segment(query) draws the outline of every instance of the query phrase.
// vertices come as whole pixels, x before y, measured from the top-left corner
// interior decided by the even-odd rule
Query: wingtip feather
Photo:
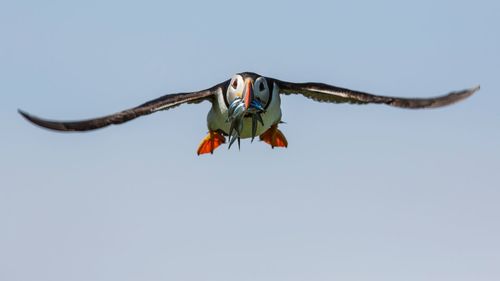
[[[480,85],[477,85],[468,89],[457,92],[458,95],[462,97],[458,100],[462,100],[467,98],[471,96],[476,93],[476,92],[480,90]]]
[[[17,112],[25,118],[26,118],[30,115],[28,113],[20,109],[17,109]]]
[[[18,109],[18,113],[31,123],[43,128],[56,131],[68,131],[68,130],[64,125],[63,123],[55,121],[52,121],[36,117],[20,109]]]
[[[28,113],[27,112],[20,109],[17,110],[17,111],[22,117],[31,122],[36,124],[36,123],[34,119],[36,118],[34,118]]]
[[[480,88],[481,88],[479,84],[475,86],[470,89],[472,93],[474,93],[480,90]]]

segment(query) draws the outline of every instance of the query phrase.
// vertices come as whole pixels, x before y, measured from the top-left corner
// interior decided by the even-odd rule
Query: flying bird
[[[201,142],[197,150],[198,155],[207,153],[211,153],[228,139],[229,147],[236,141],[240,146],[240,139],[251,138],[252,142],[256,136],[272,147],[288,147],[288,141],[278,127],[282,122],[281,99],[282,95],[299,94],[318,102],[337,103],[366,104],[372,103],[410,109],[433,108],[449,105],[464,99],[470,96],[479,90],[479,86],[431,98],[406,98],[376,95],[321,83],[296,83],[283,81],[249,72],[235,74],[231,79],[204,90],[184,93],[168,94],[135,107],[102,117],[77,121],[57,121],[38,118],[19,109],[19,113],[34,124],[49,129],[59,131],[88,131],[123,123],[141,116],[172,108],[185,103],[199,103],[203,101],[210,101],[212,105],[207,117],[208,134]]]

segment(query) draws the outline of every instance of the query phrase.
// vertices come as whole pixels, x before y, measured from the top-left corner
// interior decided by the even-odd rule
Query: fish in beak
[[[230,126],[229,135],[229,149],[235,141],[238,140],[238,147],[240,147],[240,134],[243,128],[243,119],[246,117],[252,117],[252,143],[256,135],[258,123],[259,122],[264,126],[263,120],[260,114],[266,111],[265,110],[262,104],[259,100],[254,98],[253,84],[252,80],[248,79],[245,83],[242,98],[235,99],[230,105],[228,111],[228,117],[227,122],[231,122]]]
[[[238,141],[238,148],[240,145],[240,134],[243,127],[243,120],[246,113],[246,109],[243,100],[238,98],[233,101],[230,106],[228,110],[228,117],[227,122],[230,122],[230,127],[228,135],[229,135],[229,143],[228,150],[237,139]]]
[[[260,114],[266,111],[265,110],[260,100],[254,98],[253,82],[249,78],[246,82],[244,90],[244,101],[246,112],[251,114],[252,122],[252,137],[251,141],[252,143],[256,135],[257,127],[258,126],[257,121],[264,125],[262,118]]]
[[[245,107],[248,113],[256,113],[265,112],[264,108],[262,104],[259,100],[254,98],[253,81],[249,79],[245,82],[245,87],[243,91],[243,98],[245,106]]]

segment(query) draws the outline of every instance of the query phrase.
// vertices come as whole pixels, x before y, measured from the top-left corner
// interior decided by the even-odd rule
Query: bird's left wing
[[[173,94],[169,94],[147,102],[136,107],[118,112],[107,116],[91,119],[75,121],[56,121],[39,118],[29,114],[21,110],[17,110],[21,115],[31,122],[37,125],[48,129],[60,131],[85,131],[97,129],[112,125],[120,124],[144,115],[147,115],[155,112],[172,108],[184,103],[198,103],[205,100],[212,100],[217,92],[223,90],[230,81],[226,81],[215,86],[205,90],[194,92]]]
[[[406,98],[376,95],[321,83],[294,83],[273,79],[279,87],[282,94],[301,94],[308,98],[321,102],[364,104],[371,103],[386,104],[391,106],[414,109],[425,108],[432,108],[439,107],[451,104],[467,98],[480,89],[479,86],[459,91],[451,92],[445,95],[428,98]]]

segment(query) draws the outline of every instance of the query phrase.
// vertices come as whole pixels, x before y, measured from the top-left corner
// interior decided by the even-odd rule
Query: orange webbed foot
[[[226,140],[224,136],[220,133],[215,131],[209,131],[209,132],[206,137],[202,140],[198,148],[197,153],[199,155],[208,153],[213,154],[213,152],[217,147],[226,142]]]
[[[283,133],[277,128],[277,124],[273,124],[267,131],[260,135],[260,140],[261,140],[269,144],[272,148],[277,147],[285,147],[285,149],[288,145],[288,143]]]

